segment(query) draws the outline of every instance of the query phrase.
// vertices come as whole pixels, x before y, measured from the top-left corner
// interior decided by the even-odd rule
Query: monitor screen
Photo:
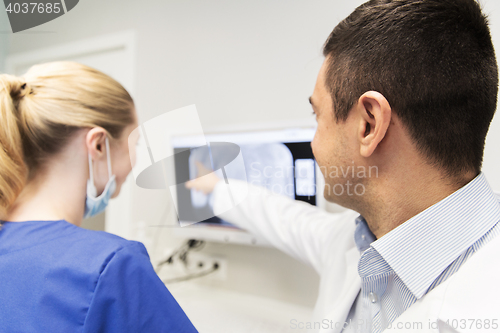
[[[257,186],[262,186],[275,193],[287,196],[293,199],[307,202],[316,206],[316,171],[315,162],[310,144],[314,136],[315,129],[310,128],[262,131],[214,134],[204,136],[209,145],[202,147],[197,147],[200,141],[200,136],[185,136],[173,137],[171,142],[174,150],[174,162],[176,179],[177,183],[182,183],[185,178],[193,179],[199,176],[200,167],[209,170],[220,170],[230,154],[234,154],[230,146],[218,146],[210,143],[220,142],[233,143],[232,147],[239,147],[244,163],[244,168],[235,168],[227,167],[223,168],[225,176],[230,179],[238,179]],[[177,186],[176,191],[179,219],[181,223],[188,223],[199,222],[198,225],[211,225],[230,227],[235,227],[213,214],[213,199],[212,194],[207,194],[194,190],[190,190],[183,186]]]

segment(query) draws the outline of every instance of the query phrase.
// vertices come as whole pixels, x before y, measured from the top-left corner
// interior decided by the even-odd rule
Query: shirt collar
[[[498,199],[492,191],[484,175],[480,173],[475,179],[446,198],[413,217],[371,244],[374,249],[379,253],[409,289],[418,299],[422,297],[433,282],[459,255],[471,246],[494,226],[500,219],[500,208]]]
[[[376,238],[369,228],[364,218],[360,215],[359,217],[355,219],[356,227],[355,231],[354,236],[355,243],[360,253],[362,253],[369,248],[370,248],[370,244],[376,240]]]

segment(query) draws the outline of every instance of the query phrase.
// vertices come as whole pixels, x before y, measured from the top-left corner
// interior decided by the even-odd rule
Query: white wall
[[[328,0],[298,1],[277,0],[273,1],[187,0],[145,0],[141,1],[121,0],[83,0],[68,14],[44,25],[11,37],[10,53],[28,51],[110,33],[132,29],[136,30],[138,41],[135,98],[141,122],[185,105],[196,104],[204,127],[209,128],[237,124],[309,117],[310,109],[307,100],[313,88],[316,75],[322,61],[321,46],[333,27],[363,1]],[[206,248],[207,252],[224,254],[229,260],[229,280],[224,284],[225,288],[271,297],[304,305],[312,306],[316,297],[318,278],[311,269],[271,249],[255,249],[244,246],[211,244]],[[134,204],[133,222],[143,221],[148,225],[158,225],[168,199],[166,192],[134,188]],[[500,160],[497,148],[500,141],[500,122],[498,114],[488,137],[484,169],[496,189],[500,189],[500,174],[497,170]],[[148,228],[150,239],[146,241],[155,261],[164,247],[174,247],[178,242],[167,228]],[[500,50],[500,2],[493,0],[484,0],[486,10],[490,15],[495,43]]]

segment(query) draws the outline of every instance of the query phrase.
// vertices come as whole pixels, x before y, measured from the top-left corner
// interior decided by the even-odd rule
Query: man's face
[[[325,85],[325,75],[327,67],[327,61],[326,59],[319,73],[313,94],[310,99],[318,123],[316,132],[311,145],[313,153],[325,179],[325,186],[324,195],[327,200],[333,202],[346,206],[350,203],[349,193],[353,194],[354,190],[352,176],[352,168],[354,168],[355,142],[347,135],[352,132],[354,123],[350,116],[346,122],[337,122],[334,115],[331,96]]]

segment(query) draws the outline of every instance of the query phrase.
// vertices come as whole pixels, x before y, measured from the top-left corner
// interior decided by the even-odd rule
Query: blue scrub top
[[[197,332],[181,308],[155,273],[146,250],[141,243],[127,240],[104,232],[86,230],[64,221],[30,221],[21,223],[4,222],[0,234],[0,332],[16,333],[43,332],[175,332]]]

